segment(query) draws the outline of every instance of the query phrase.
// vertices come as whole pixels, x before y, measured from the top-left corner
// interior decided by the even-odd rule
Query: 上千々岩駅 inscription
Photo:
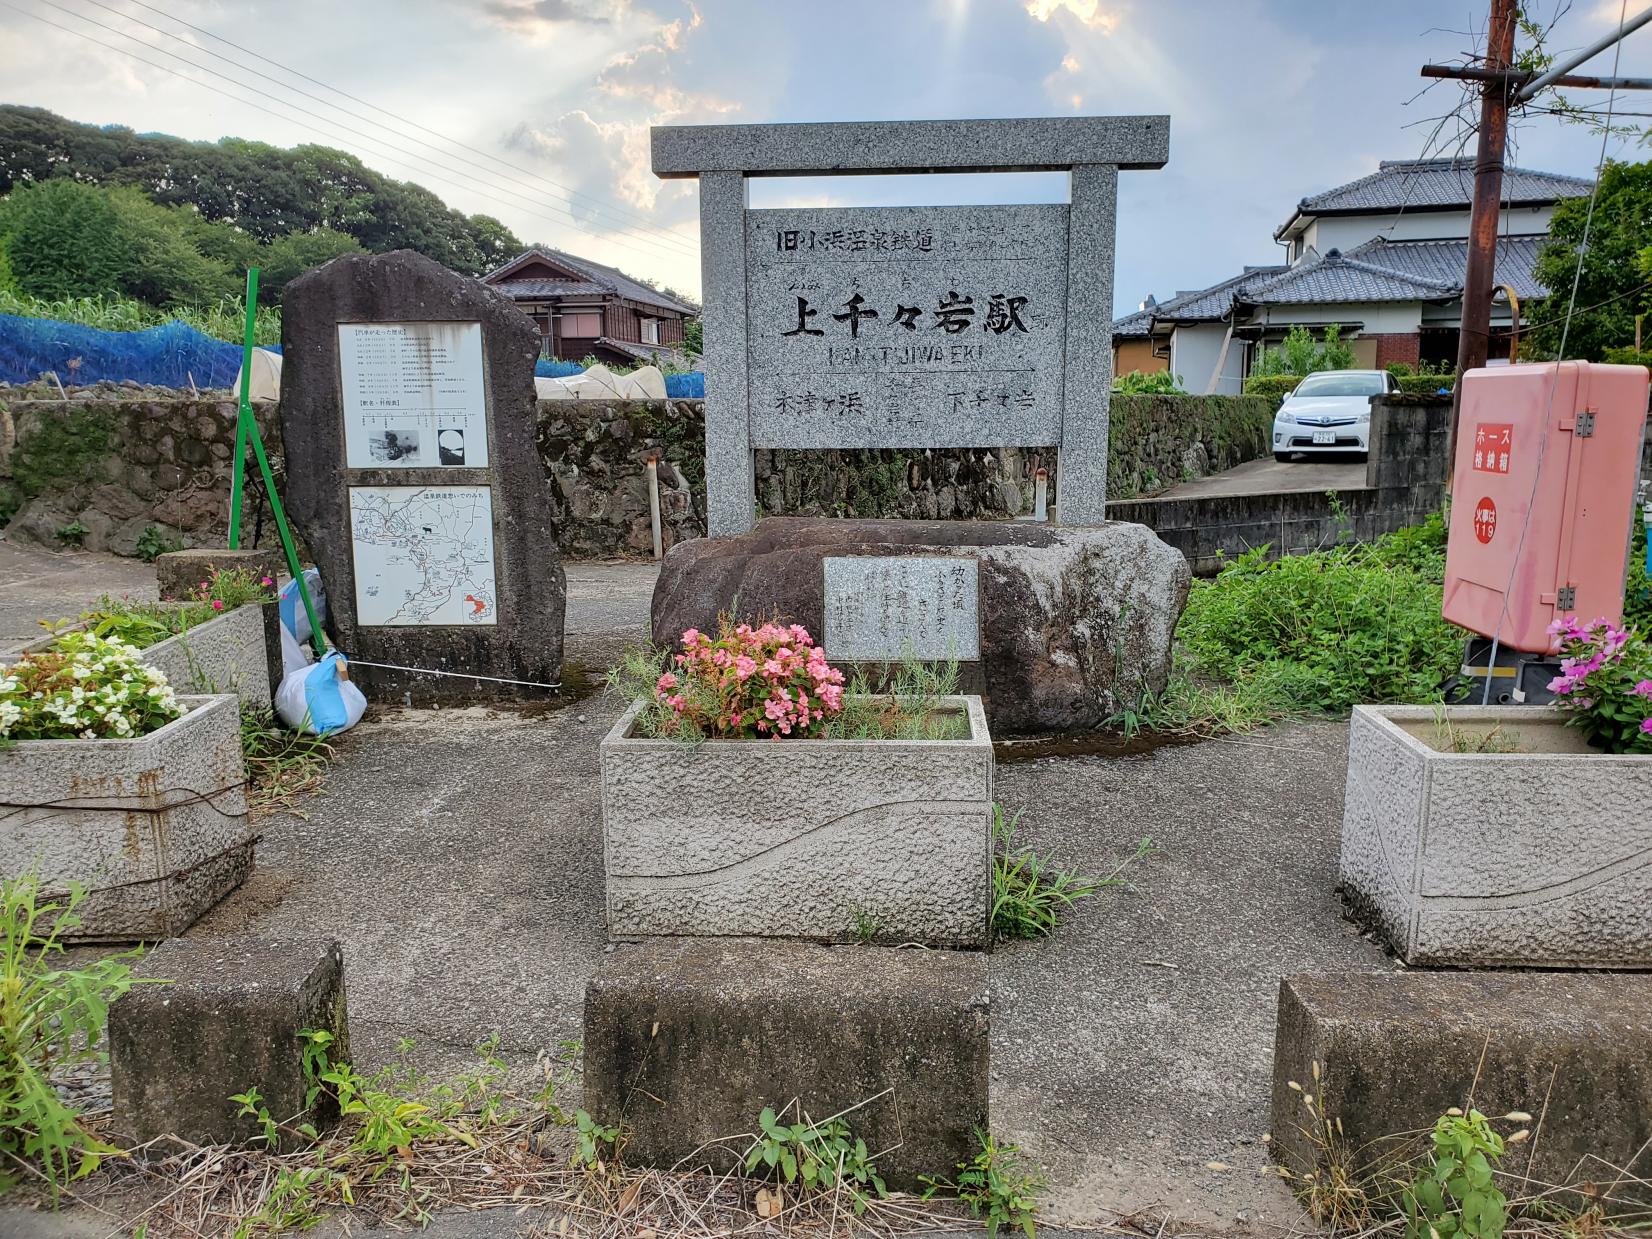
[[[1067,301],[1068,208],[1059,204],[1018,206],[753,210],[746,215],[751,442],[758,447],[1047,446],[1061,441]]]
[[[339,369],[346,440],[346,466],[352,469],[462,467],[488,467],[487,411],[481,328],[479,322],[383,322],[338,324]]]
[[[980,659],[978,565],[973,558],[918,556],[853,556],[823,558],[824,617],[824,646],[830,658],[848,661],[880,661],[906,658],[976,660]]]

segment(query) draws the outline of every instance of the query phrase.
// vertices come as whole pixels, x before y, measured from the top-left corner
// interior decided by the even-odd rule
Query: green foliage
[[[684,320],[683,333],[683,349],[691,358],[698,359],[703,355],[703,329],[701,319],[697,317]]]
[[[1502,1239],[1506,1222],[1506,1197],[1494,1184],[1494,1174],[1505,1151],[1505,1142],[1482,1113],[1472,1109],[1465,1115],[1455,1109],[1438,1120],[1433,1131],[1430,1164],[1423,1168],[1403,1194],[1407,1239]]]
[[[1624,624],[1637,630],[1643,637],[1652,638],[1652,582],[1646,570],[1647,531],[1645,521],[1641,519],[1634,522],[1631,541],[1625,591]]]
[[[1276,405],[1297,386],[1303,376],[1294,374],[1264,374],[1254,373],[1245,380],[1244,391],[1246,395],[1267,397],[1274,401]]]
[[[78,548],[82,546],[89,530],[80,520],[76,520],[55,530],[53,535],[67,546]]]
[[[993,805],[994,885],[991,922],[995,939],[1033,939],[1052,935],[1062,916],[1075,904],[1105,888],[1129,885],[1121,875],[1127,867],[1152,855],[1156,850],[1148,837],[1140,840],[1134,854],[1117,863],[1105,876],[1087,876],[1071,871],[1054,869],[1030,848],[1015,846],[1014,837],[1020,821],[1020,811],[1008,817],[1000,804]]]
[[[1455,374],[1454,371],[1441,374],[1416,374],[1400,377],[1398,381],[1400,392],[1411,395],[1427,395],[1450,391],[1454,388]]]
[[[829,1190],[840,1188],[847,1190],[855,1216],[862,1215],[873,1197],[883,1199],[889,1194],[863,1139],[855,1137],[848,1123],[840,1116],[818,1123],[800,1121],[783,1125],[773,1109],[766,1106],[759,1115],[759,1131],[743,1162],[747,1175],[763,1167],[788,1185],[799,1184],[806,1190]]]
[[[326,229],[349,235],[369,253],[411,248],[454,270],[477,276],[523,249],[521,242],[493,216],[461,214],[422,187],[384,177],[345,152],[317,145],[282,148],[232,137],[210,143],[74,123],[41,109],[7,105],[0,112],[0,193],[54,179],[138,190],[162,207],[186,209],[207,224],[222,224],[260,244]],[[197,252],[229,263],[231,272],[247,265],[225,233],[206,239],[196,230],[190,233]],[[85,292],[107,292],[116,285],[96,282]]]
[[[1114,378],[1113,392],[1123,394],[1168,394],[1187,395],[1181,384],[1181,378],[1166,371],[1148,372],[1134,370]]]
[[[619,1126],[605,1126],[599,1123],[584,1109],[579,1109],[574,1116],[575,1132],[575,1145],[571,1160],[576,1168],[598,1171],[616,1159],[620,1132]]]
[[[19,188],[0,203],[0,236],[17,288],[27,294],[50,298],[95,295],[121,286],[131,264],[128,242],[120,231],[116,210],[108,195],[96,187],[62,177]]]
[[[1047,1179],[1037,1168],[1027,1165],[1018,1146],[998,1140],[988,1132],[978,1128],[975,1135],[980,1149],[973,1158],[956,1166],[956,1178],[922,1177],[926,1186],[923,1198],[928,1200],[941,1190],[952,1192],[969,1210],[972,1217],[985,1219],[989,1239],[996,1239],[999,1229],[1005,1226],[1022,1230],[1028,1239],[1035,1239],[1039,1197],[1047,1187]]]
[[[51,300],[0,290],[0,313],[52,319],[110,331],[137,331],[179,319],[212,338],[239,344],[244,334],[244,300],[240,297],[225,297],[204,306],[176,306],[159,311],[135,299],[112,294]],[[280,309],[259,306],[255,320],[255,345],[279,345],[281,336]]]
[[[1290,328],[1280,345],[1271,349],[1264,348],[1252,367],[1252,376],[1304,376],[1315,371],[1349,369],[1355,364],[1350,347],[1340,339],[1341,326],[1333,323],[1324,329],[1321,341],[1316,342],[1311,331],[1306,326],[1299,324]],[[1247,382],[1246,392],[1251,391]]]
[[[1524,313],[1535,323],[1525,338],[1533,356],[1552,359],[1557,353],[1575,278],[1577,279],[1576,310],[1566,331],[1568,357],[1601,360],[1609,349],[1633,343],[1635,315],[1652,312],[1652,289],[1641,287],[1652,281],[1652,163],[1608,162],[1602,172],[1589,231],[1588,249],[1579,275],[1579,259],[1589,204],[1588,197],[1567,199],[1557,205],[1550,223],[1549,240],[1540,253],[1534,271],[1538,282],[1553,291],[1546,299],[1531,302]]]
[[[1178,633],[1198,676],[1237,684],[1265,675],[1279,701],[1293,709],[1340,711],[1358,703],[1439,701],[1442,682],[1459,664],[1463,632],[1440,618],[1443,524],[1430,524],[1423,532],[1394,535],[1371,546],[1353,544],[1267,561],[1265,547],[1250,551],[1223,569],[1214,580],[1195,582]]]
[[[48,1077],[52,1069],[100,1058],[108,1005],[132,985],[129,964],[141,951],[108,956],[76,968],[63,967],[61,937],[80,925],[76,910],[85,893],[73,885],[66,895],[43,894],[35,876],[0,879],[0,904],[4,911],[4,938],[0,945],[0,1191],[9,1185],[13,1159],[39,1166],[56,1194],[70,1182],[92,1172],[113,1151],[85,1128],[77,1112],[62,1101]]]
[[[1183,451],[1197,442],[1205,445],[1212,469],[1222,469],[1269,452],[1273,406],[1254,395],[1115,394],[1110,404],[1108,494],[1123,499],[1154,488],[1162,475],[1179,476]]]
[[[138,558],[147,563],[153,563],[159,555],[183,549],[182,539],[156,525],[149,525],[143,529],[136,540],[135,549]]]
[[[117,638],[141,650],[191,630],[243,605],[264,603],[276,597],[270,578],[258,578],[245,568],[222,570],[213,570],[208,580],[193,588],[188,599],[180,602],[144,600],[104,595],[95,605],[74,618],[43,624],[54,631],[69,625],[81,625],[96,636]]]
[[[255,817],[280,809],[296,813],[295,804],[298,796],[318,789],[334,751],[326,740],[307,731],[294,731],[278,721],[269,705],[243,700],[241,707],[241,747],[247,782],[246,793],[248,812]]]
[[[310,232],[293,232],[272,241],[266,246],[261,257],[260,286],[260,299],[273,302],[293,278],[344,254],[363,253],[363,248],[353,236],[327,228],[320,228]]]

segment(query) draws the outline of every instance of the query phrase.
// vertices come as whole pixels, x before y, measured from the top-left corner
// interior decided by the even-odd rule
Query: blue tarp
[[[0,314],[0,382],[31,383],[50,370],[67,386],[130,380],[150,386],[226,388],[233,383],[241,362],[241,346],[216,340],[178,320],[137,332],[115,332],[49,319]],[[667,396],[678,399],[704,398],[704,373],[696,372],[665,375]],[[540,359],[535,367],[537,377],[567,377],[584,372],[578,363]]]
[[[147,385],[175,387],[224,388],[231,386],[240,366],[242,347],[213,339],[180,320],[136,332],[113,332],[55,320],[0,314],[0,382],[27,383],[38,380],[43,372],[53,371],[65,385],[131,380]]]

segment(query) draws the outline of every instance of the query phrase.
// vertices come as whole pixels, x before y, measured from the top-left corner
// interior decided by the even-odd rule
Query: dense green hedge
[[[1450,391],[1454,388],[1455,375],[1403,375],[1397,376],[1401,391],[1408,394],[1419,395],[1433,394],[1443,390]]]
[[[1652,369],[1652,352],[1646,351],[1638,351],[1632,346],[1616,348],[1609,348],[1604,351],[1603,361],[1614,364],[1638,364]]]
[[[1253,375],[1244,382],[1244,394],[1264,397],[1278,403],[1300,383],[1302,376],[1294,375]]]
[[[1132,394],[1113,394],[1110,405],[1110,450],[1108,495],[1122,500],[1189,479],[1193,474],[1184,468],[1184,455],[1196,443],[1203,443],[1209,470],[1218,471],[1269,453],[1274,402],[1253,396]]]

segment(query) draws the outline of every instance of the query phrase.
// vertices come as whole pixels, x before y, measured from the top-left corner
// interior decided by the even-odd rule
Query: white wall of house
[[[1345,252],[1378,236],[1393,240],[1414,240],[1468,237],[1471,216],[1469,211],[1389,211],[1357,215],[1318,217],[1307,224],[1302,237],[1304,245],[1313,247],[1322,255],[1334,248]],[[1547,233],[1554,206],[1506,208],[1499,223],[1499,234],[1530,235]]]
[[[1401,302],[1397,303],[1318,303],[1298,305],[1269,305],[1253,321],[1271,325],[1286,325],[1297,323],[1323,324],[1329,322],[1340,322],[1347,327],[1359,322],[1361,334],[1371,335],[1416,332],[1421,321],[1421,302]]]
[[[1222,354],[1223,341],[1227,336],[1227,323],[1202,323],[1175,327],[1171,337],[1171,373],[1177,376],[1182,387],[1191,394],[1204,394],[1210,390],[1210,381]],[[1239,394],[1242,389],[1247,345],[1236,337],[1229,345],[1221,376],[1214,390],[1216,394]]]

